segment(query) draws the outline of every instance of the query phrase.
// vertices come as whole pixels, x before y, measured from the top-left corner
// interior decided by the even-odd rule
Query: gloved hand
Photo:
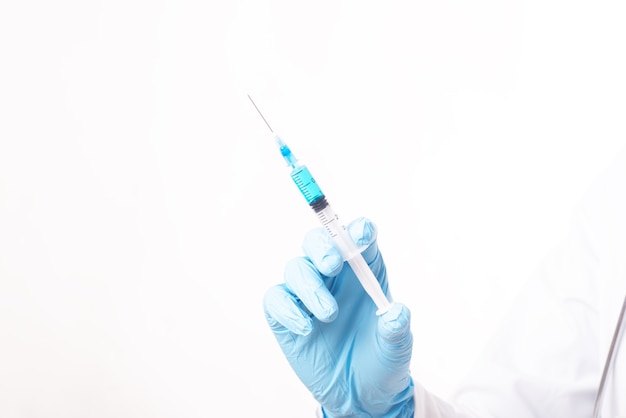
[[[264,299],[264,309],[267,320],[287,359],[298,376],[321,405],[326,417],[414,417],[413,384],[409,370],[412,347],[412,335],[410,329],[410,312],[405,306],[395,303],[384,315],[376,316],[376,306],[363,289],[348,264],[344,263],[330,236],[322,228],[311,231],[304,239],[303,249],[306,256],[291,260],[286,266],[285,282],[268,289]],[[361,217],[346,228],[357,245],[367,247],[362,254],[381,284],[383,291],[388,295],[388,285],[385,266],[376,242],[376,225]]]

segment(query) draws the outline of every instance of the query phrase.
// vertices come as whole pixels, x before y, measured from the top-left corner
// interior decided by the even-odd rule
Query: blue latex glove
[[[412,347],[412,335],[410,329],[410,312],[405,306],[395,303],[384,315],[376,316],[376,306],[363,289],[348,264],[343,262],[338,250],[327,233],[321,228],[310,232],[304,240],[303,249],[306,256],[291,260],[286,266],[285,282],[268,289],[264,299],[264,307],[267,320],[287,359],[298,376],[321,405],[326,417],[414,417],[413,386],[409,370]],[[388,296],[388,285],[385,266],[377,246],[375,225],[363,217],[348,225],[348,232],[358,246],[368,246],[363,255],[381,284],[383,290]]]

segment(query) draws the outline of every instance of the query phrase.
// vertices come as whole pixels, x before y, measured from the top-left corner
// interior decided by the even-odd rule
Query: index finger
[[[311,231],[305,236],[302,247],[305,254],[312,262],[320,273],[329,277],[333,277],[337,275],[341,272],[343,265],[343,259],[338,248],[328,233],[322,228],[318,228]],[[362,217],[350,222],[346,229],[350,237],[357,246],[362,248],[362,254],[366,262],[369,264],[373,262],[378,254],[378,248],[376,240],[377,236],[377,229],[375,224],[367,218]]]

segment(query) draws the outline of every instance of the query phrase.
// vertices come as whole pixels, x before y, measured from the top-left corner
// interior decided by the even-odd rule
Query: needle
[[[248,93],[247,95],[248,97],[256,109],[259,114],[270,130],[272,134],[274,133],[273,129],[272,129],[267,121],[255,103],[252,99]]]

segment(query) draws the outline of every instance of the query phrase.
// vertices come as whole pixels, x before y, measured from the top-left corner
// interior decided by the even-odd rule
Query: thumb
[[[412,351],[413,338],[410,328],[410,312],[408,308],[402,304],[398,303],[394,303],[390,309],[378,318],[378,332],[377,339],[381,360],[389,369],[393,370],[395,375],[398,380],[402,381],[409,378],[409,369]],[[399,381],[395,383],[401,384]]]

